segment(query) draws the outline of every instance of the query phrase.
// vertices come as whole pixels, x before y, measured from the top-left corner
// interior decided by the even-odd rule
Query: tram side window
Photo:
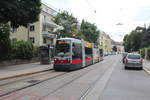
[[[88,57],[92,57],[92,48],[85,47],[85,53],[86,59]]]
[[[73,59],[82,58],[82,49],[81,44],[77,43],[73,43],[72,48],[72,54],[73,52],[72,57]]]

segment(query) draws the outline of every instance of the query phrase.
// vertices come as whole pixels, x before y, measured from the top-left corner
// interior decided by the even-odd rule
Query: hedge
[[[32,43],[27,41],[16,41],[18,42],[14,42],[11,44],[11,48],[10,57],[12,59],[30,59],[37,55],[38,55],[38,49],[34,47]]]
[[[144,59],[145,56],[145,50],[147,50],[147,59],[150,60],[150,47],[146,47],[148,48],[144,48],[140,49],[140,53]]]

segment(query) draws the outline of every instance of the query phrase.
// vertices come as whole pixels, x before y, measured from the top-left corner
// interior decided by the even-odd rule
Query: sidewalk
[[[144,71],[146,71],[149,75],[150,73],[150,61],[146,60],[143,60],[143,67]]]
[[[49,70],[53,68],[53,65],[52,64],[42,65],[41,66],[40,62],[36,62],[36,63],[23,64],[19,65],[9,66],[0,67],[0,80],[11,78],[19,76],[27,75],[36,73],[43,72]]]

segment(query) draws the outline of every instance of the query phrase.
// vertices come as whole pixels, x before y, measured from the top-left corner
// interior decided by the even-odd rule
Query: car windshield
[[[63,40],[62,42],[62,40],[58,40],[56,43],[56,49],[55,47],[56,50],[55,55],[58,56],[70,56],[71,55],[70,50],[70,41]]]
[[[140,55],[128,55],[128,58],[131,59],[140,59]]]

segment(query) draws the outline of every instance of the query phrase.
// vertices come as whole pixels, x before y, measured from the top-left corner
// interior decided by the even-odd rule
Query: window
[[[70,47],[70,41],[66,40],[57,40],[56,45],[56,49],[55,47],[56,50],[55,55],[58,56],[64,56],[62,57],[66,56],[64,57],[71,56]]]
[[[46,25],[43,25],[42,30],[42,31],[46,31]]]
[[[82,59],[82,47],[80,43],[73,43],[72,46],[72,54],[73,52],[72,57],[74,59],[78,59],[78,58]]]
[[[140,59],[140,55],[128,55],[128,58],[131,59]]]
[[[46,20],[46,16],[44,14],[44,22]]]
[[[31,32],[35,31],[35,26],[34,25],[30,25],[30,30]]]
[[[12,38],[11,40],[12,42],[16,42],[18,40],[16,38]]]
[[[30,41],[33,43],[35,43],[35,38],[34,37],[30,37]]]
[[[13,33],[17,32],[17,28],[13,27],[12,28],[12,33]]]
[[[48,42],[47,41],[46,38],[43,38],[43,42],[44,44]]]

